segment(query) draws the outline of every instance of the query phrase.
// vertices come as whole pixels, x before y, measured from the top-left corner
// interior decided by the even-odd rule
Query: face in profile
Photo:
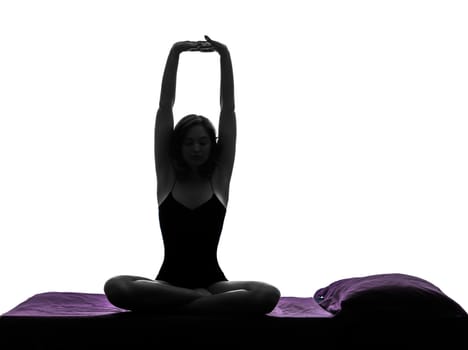
[[[201,125],[195,125],[188,130],[185,136],[182,141],[182,145],[181,149],[182,153],[182,157],[186,164],[192,168],[198,167],[202,165],[209,159],[212,147],[210,138],[205,128]]]

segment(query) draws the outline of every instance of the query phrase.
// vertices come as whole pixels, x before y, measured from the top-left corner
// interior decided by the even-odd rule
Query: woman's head
[[[206,177],[210,176],[215,166],[216,152],[216,132],[214,126],[208,118],[199,115],[191,114],[182,118],[176,125],[172,134],[172,157],[177,174],[180,177],[187,176],[192,169],[198,169],[201,175]]]

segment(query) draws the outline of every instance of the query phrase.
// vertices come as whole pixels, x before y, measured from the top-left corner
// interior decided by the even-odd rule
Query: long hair
[[[215,127],[209,119],[203,116],[194,114],[189,114],[182,118],[176,125],[171,136],[171,149],[170,154],[176,174],[177,178],[183,178],[187,176],[189,172],[189,167],[184,160],[182,156],[182,143],[189,129],[197,125],[201,125],[206,131],[209,137],[211,144],[211,152],[206,162],[200,166],[200,173],[203,177],[210,178],[217,164],[217,140]]]

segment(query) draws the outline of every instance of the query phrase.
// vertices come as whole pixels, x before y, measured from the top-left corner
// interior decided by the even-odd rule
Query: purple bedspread
[[[111,304],[104,294],[83,293],[75,292],[47,292],[34,295],[1,316],[43,317],[89,317],[109,315],[128,311],[118,308]],[[329,318],[334,315],[325,310],[315,301],[313,297],[286,297],[281,297],[276,307],[268,316],[274,317],[305,318]]]

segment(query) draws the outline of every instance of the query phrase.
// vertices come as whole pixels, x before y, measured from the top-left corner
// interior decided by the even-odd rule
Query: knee
[[[116,277],[112,277],[105,282],[104,287],[104,292],[107,297],[109,297],[109,295],[113,295],[115,290],[118,289],[119,283],[118,278]]]
[[[253,296],[255,300],[255,304],[258,305],[261,313],[268,313],[272,311],[276,306],[280,298],[281,294],[278,288],[274,286],[267,284],[259,284],[253,292]]]
[[[125,308],[126,301],[130,292],[129,280],[123,276],[118,276],[108,279],[104,285],[104,292],[109,301],[115,306]]]

